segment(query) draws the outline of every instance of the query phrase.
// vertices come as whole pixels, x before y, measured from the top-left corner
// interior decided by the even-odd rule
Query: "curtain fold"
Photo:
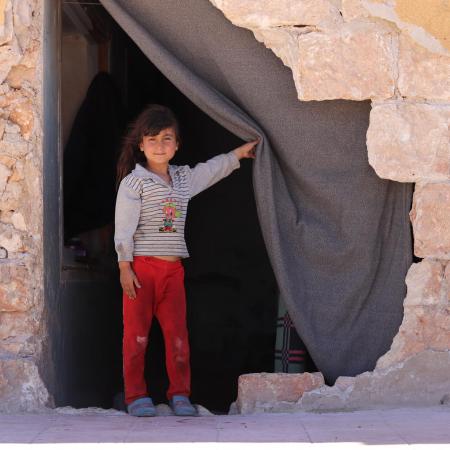
[[[273,53],[256,40],[250,31],[234,26],[207,0],[100,0],[106,9],[159,70],[182,92],[201,109],[229,131],[246,140],[259,136],[261,140],[254,163],[253,180],[259,219],[270,260],[283,298],[292,319],[315,364],[330,383],[341,375],[351,376],[373,368],[378,358],[388,350],[402,320],[406,273],[412,261],[411,235],[408,217],[412,189],[410,185],[379,179],[368,164],[366,138],[370,108],[369,102],[334,101],[316,102],[300,102],[297,97],[291,73]]]

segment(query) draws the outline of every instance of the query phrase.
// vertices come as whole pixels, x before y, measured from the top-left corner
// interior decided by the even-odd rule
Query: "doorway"
[[[62,126],[60,139],[65,207],[61,236],[61,276],[57,298],[58,331],[53,333],[56,388],[55,405],[113,407],[120,407],[120,394],[123,390],[122,381],[121,341],[122,332],[121,292],[113,243],[114,174],[113,170],[125,126],[148,102],[168,105],[178,117],[181,126],[182,146],[172,163],[192,165],[241,145],[241,141],[201,111],[166,79],[98,3],[81,4],[61,1],[61,112]],[[253,194],[250,161],[244,161],[240,169],[191,201],[186,226],[186,238],[191,257],[184,261],[192,374],[192,400],[217,413],[226,413],[237,394],[238,375],[255,372],[273,372],[278,299],[278,291],[260,231]],[[154,320],[150,334],[146,373],[150,393],[156,402],[164,402],[168,382],[164,366],[164,345],[158,323]],[[100,186],[111,186],[100,194],[92,181],[101,169],[104,182]],[[98,79],[109,88],[86,95]],[[103,95],[110,101],[112,95],[117,97],[117,102],[101,105]]]

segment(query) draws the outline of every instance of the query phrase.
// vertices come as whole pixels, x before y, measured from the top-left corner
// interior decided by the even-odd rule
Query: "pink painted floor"
[[[214,448],[213,443],[303,443],[294,448],[334,448],[375,447],[412,448],[439,448],[450,450],[450,406],[428,408],[362,411],[341,413],[308,413],[217,416],[207,416],[191,418],[181,418],[172,416],[149,418],[136,418],[113,410],[81,411],[63,408],[60,412],[51,411],[42,414],[0,415],[0,447],[9,443],[35,444],[74,443],[128,443],[127,448],[133,443],[177,443],[176,448],[185,447],[180,443],[212,443],[204,448]],[[239,444],[231,445],[237,449]],[[254,448],[263,448],[260,444]],[[284,448],[279,445],[272,448]],[[66,446],[59,445],[53,449]]]

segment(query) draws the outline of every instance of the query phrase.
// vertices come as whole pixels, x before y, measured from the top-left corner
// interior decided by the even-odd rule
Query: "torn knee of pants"
[[[174,346],[177,351],[180,351],[183,347],[184,340],[179,337],[176,337],[174,341]]]
[[[136,336],[136,340],[138,344],[142,345],[146,345],[147,341],[147,337],[145,336]]]
[[[175,361],[177,364],[181,364],[185,363],[188,359],[189,357],[189,353],[184,340],[178,337],[174,339],[174,345]]]

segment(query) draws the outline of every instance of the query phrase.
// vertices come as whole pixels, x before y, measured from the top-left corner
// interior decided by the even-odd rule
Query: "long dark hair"
[[[129,174],[134,168],[137,162],[145,166],[146,160],[144,153],[140,150],[139,146],[144,136],[154,136],[164,129],[170,127],[174,129],[178,143],[180,141],[179,124],[173,112],[166,106],[155,104],[151,104],[146,106],[142,112],[129,124],[127,132],[123,139],[117,166],[117,187],[123,178]]]

